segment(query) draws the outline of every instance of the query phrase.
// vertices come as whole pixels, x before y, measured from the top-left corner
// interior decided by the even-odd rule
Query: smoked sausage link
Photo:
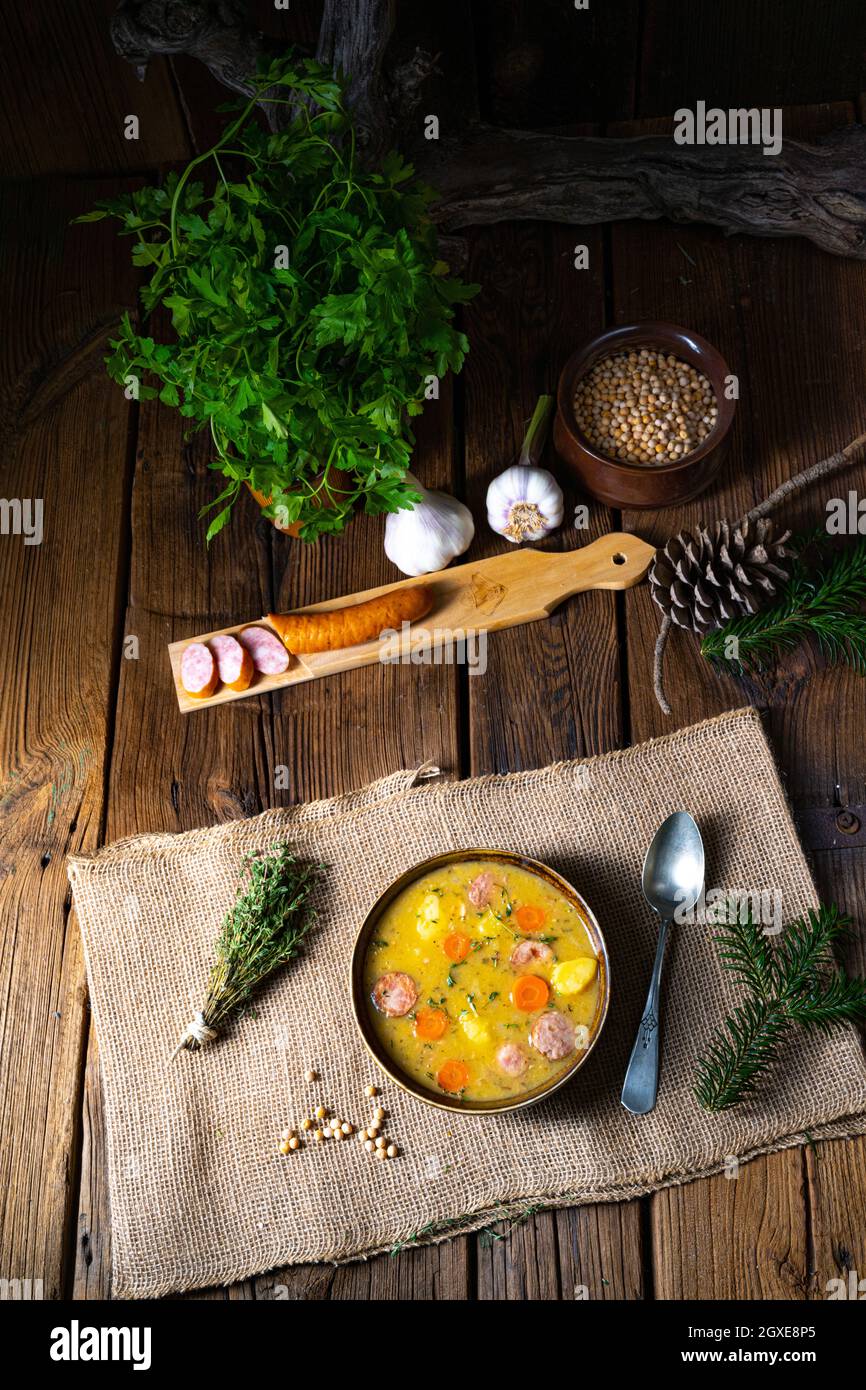
[[[422,583],[394,589],[375,598],[355,604],[314,613],[269,614],[268,619],[291,653],[309,653],[334,650],[377,639],[385,629],[399,631],[403,622],[415,622],[429,612],[434,602],[429,584]]]

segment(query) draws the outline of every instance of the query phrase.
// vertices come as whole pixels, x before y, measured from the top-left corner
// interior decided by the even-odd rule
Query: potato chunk
[[[460,1019],[460,1027],[469,1041],[476,1045],[481,1045],[489,1040],[489,1032],[486,1026],[476,1017],[472,1015],[467,1015]]]
[[[440,900],[438,895],[431,892],[424,897],[418,910],[416,928],[419,935],[426,940],[432,938],[438,929],[440,917]]]
[[[579,957],[556,964],[551,971],[551,983],[557,994],[570,995],[579,993],[588,987],[595,979],[597,972],[597,960],[593,957]]]

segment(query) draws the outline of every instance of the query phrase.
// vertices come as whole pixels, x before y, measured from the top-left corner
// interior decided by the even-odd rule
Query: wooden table
[[[115,141],[86,108],[94,133],[83,178],[76,123],[45,114],[57,143],[52,154],[24,150],[25,172],[67,171],[7,189],[3,201],[3,496],[44,498],[44,544],[0,537],[4,667],[0,759],[0,1007],[2,1011],[0,1276],[42,1278],[46,1297],[100,1298],[109,1292],[111,1257],[97,1045],[89,1015],[80,937],[70,906],[64,856],[142,831],[182,830],[338,792],[429,758],[459,776],[518,769],[621,747],[750,701],[766,709],[767,722],[823,895],[862,917],[866,879],[864,836],[840,834],[836,816],[846,806],[866,825],[863,680],[804,651],[792,656],[760,687],[715,677],[687,638],[669,646],[670,721],[655,706],[650,675],[657,616],[646,589],[585,595],[545,622],[492,637],[483,678],[449,666],[374,668],[185,717],[178,713],[166,660],[166,642],[274,608],[298,606],[393,578],[381,548],[382,522],[358,516],[344,536],[309,547],[282,537],[242,498],[230,528],[206,551],[197,512],[215,490],[205,439],[185,443],[177,414],[152,401],[139,408],[106,378],[100,361],[111,327],[136,294],[126,246],[104,227],[67,228],[68,219],[123,182]],[[463,374],[423,416],[416,458],[422,482],[461,494],[480,518],[487,480],[515,458],[525,420],[572,348],[607,323],[658,317],[693,326],[718,346],[740,377],[742,394],[732,456],[717,486],[697,502],[673,513],[618,514],[593,503],[589,533],[564,526],[560,543],[573,547],[610,529],[634,530],[654,543],[703,518],[739,514],[783,479],[864,429],[866,265],[831,258],[800,242],[727,241],[713,231],[650,223],[586,229],[525,224],[500,226],[472,236],[470,273],[485,289],[464,315],[472,349]],[[484,1233],[359,1264],[288,1269],[197,1298],[270,1298],[278,1284],[294,1298],[565,1298],[584,1285],[592,1298],[821,1298],[827,1279],[866,1266],[866,1140],[788,1150],[747,1164],[736,1181],[710,1178],[639,1201],[536,1214],[499,1240]],[[140,92],[125,71],[115,75],[110,109],[146,111],[139,164],[184,158],[200,137],[178,102],[175,72],[156,64]],[[61,74],[83,103],[88,62],[110,66],[103,33],[81,7],[83,56]],[[866,487],[862,466],[788,509],[789,525],[821,522],[826,496]],[[809,136],[855,117],[851,104],[787,111],[785,131]],[[471,557],[493,554],[499,544],[481,523]],[[590,247],[590,270],[573,270],[574,244]],[[274,789],[277,765],[291,768],[290,790]],[[864,968],[862,936],[850,963]],[[609,126],[621,134],[662,126]]]

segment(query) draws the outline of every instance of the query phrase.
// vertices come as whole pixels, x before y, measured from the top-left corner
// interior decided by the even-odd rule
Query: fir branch
[[[767,1000],[748,997],[724,1022],[727,1035],[720,1029],[711,1040],[704,1056],[697,1062],[695,1091],[699,1101],[708,1111],[719,1111],[736,1103],[754,1090],[757,1079],[767,1070],[774,1060],[786,1029],[786,1020],[780,1008]]]
[[[307,900],[321,866],[298,863],[286,844],[276,844],[266,851],[249,856],[243,861],[236,901],[226,914],[216,944],[216,961],[211,972],[204,1005],[184,1031],[175,1053],[184,1048],[194,1051],[214,1039],[227,1020],[247,1007],[255,992],[274,971],[298,955],[302,941],[316,918]]]
[[[791,577],[776,605],[730,622],[704,636],[701,643],[701,654],[718,668],[741,674],[763,670],[780,654],[813,637],[829,661],[836,663],[848,662],[860,675],[866,674],[866,615],[861,608],[866,596],[866,539],[860,539],[852,546],[822,556],[815,567],[802,551],[792,566]],[[735,638],[737,657],[728,656],[726,648]]]
[[[848,976],[835,962],[833,946],[850,929],[850,920],[833,904],[809,911],[786,928],[783,939],[774,948],[749,915],[745,922],[734,921],[716,940],[723,964],[748,991],[745,998],[717,1029],[696,1066],[695,1093],[702,1107],[712,1112],[722,1111],[753,1092],[757,1083],[776,1060],[791,1024],[828,1031],[844,1020],[866,1019],[866,979]]]
[[[737,980],[755,996],[761,998],[768,998],[774,993],[776,979],[773,958],[768,937],[753,921],[750,914],[742,921],[738,910],[732,922],[725,924],[729,929],[715,938],[719,948],[719,954],[726,968],[730,969]]]

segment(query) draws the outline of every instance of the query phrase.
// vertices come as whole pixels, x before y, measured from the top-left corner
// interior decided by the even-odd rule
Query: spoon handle
[[[654,1108],[658,1089],[660,1046],[660,1017],[659,1000],[661,976],[669,921],[662,920],[659,938],[647,1000],[626,1073],[621,1098],[622,1105],[633,1114],[646,1114]]]

